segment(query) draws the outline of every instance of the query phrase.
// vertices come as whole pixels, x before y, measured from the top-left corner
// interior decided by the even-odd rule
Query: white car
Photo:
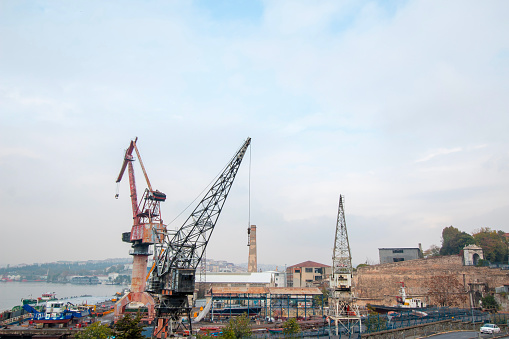
[[[500,332],[500,328],[497,325],[493,324],[485,324],[480,328],[480,332],[483,333],[493,334],[494,333],[498,333]]]

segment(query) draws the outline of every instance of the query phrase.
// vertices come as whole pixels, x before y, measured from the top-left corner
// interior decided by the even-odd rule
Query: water
[[[120,292],[127,286],[115,285],[79,285],[41,282],[6,282],[0,284],[0,311],[6,310],[21,304],[21,298],[39,298],[43,293],[50,292],[55,292],[58,299],[64,298],[75,304],[85,303],[86,302],[90,304],[97,303],[112,298],[116,292]],[[90,295],[93,297],[79,297],[84,295]]]

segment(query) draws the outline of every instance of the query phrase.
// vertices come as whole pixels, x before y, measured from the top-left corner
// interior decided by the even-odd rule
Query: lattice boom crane
[[[351,292],[351,283],[353,270],[352,268],[351,255],[345,218],[343,202],[343,196],[340,194],[335,238],[332,261],[333,261],[333,269],[331,279],[331,288],[333,288],[335,294],[346,294],[344,292]]]
[[[333,254],[332,260],[333,264],[332,273],[330,279],[330,298],[329,302],[330,308],[329,321],[334,320],[336,327],[336,335],[338,335],[340,325],[348,332],[353,333],[355,325],[360,323],[361,319],[359,313],[352,290],[352,278],[353,272],[350,248],[346,224],[343,202],[343,196],[340,194]]]
[[[181,227],[175,232],[165,232],[162,244],[156,244],[156,253],[157,259],[149,280],[148,290],[156,299],[156,327],[153,335],[158,338],[163,338],[173,335],[173,333],[181,324],[178,320],[186,314],[191,328],[189,297],[193,295],[195,286],[195,277],[196,271],[225,202],[243,158],[252,139],[248,138],[234,156],[207,193]]]

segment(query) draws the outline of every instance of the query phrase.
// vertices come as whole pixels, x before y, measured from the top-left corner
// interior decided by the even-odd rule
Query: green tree
[[[459,254],[466,245],[474,244],[475,242],[474,238],[466,232],[460,232],[456,227],[450,226],[443,229],[442,234],[442,246],[439,253],[441,255],[455,255]]]
[[[114,283],[121,284],[126,284],[130,282],[131,280],[131,278],[127,275],[119,275],[114,279]]]
[[[293,336],[299,333],[300,333],[301,329],[295,318],[291,318],[289,319],[283,323],[283,334],[291,336]]]
[[[503,237],[504,231],[495,231],[488,228],[482,228],[474,233],[473,237],[477,245],[483,248],[484,259],[489,260],[491,262],[507,262],[508,248],[506,240],[504,236]]]
[[[95,322],[87,327],[76,334],[74,336],[75,339],[106,339],[113,335],[113,331],[109,327],[105,325],[101,325],[100,322]]]
[[[384,317],[380,318],[380,314],[370,310],[368,316],[364,321],[363,323],[366,327],[368,332],[373,332],[382,331],[387,329],[387,323]],[[368,310],[370,308],[369,304],[368,306]]]
[[[326,287],[322,287],[321,289],[322,295],[317,295],[313,296],[314,304],[316,306],[322,306],[322,300],[324,305],[326,305],[328,302],[329,295],[329,291]]]
[[[143,328],[141,322],[141,315],[138,313],[135,317],[128,313],[125,313],[123,317],[114,325],[114,328],[116,339],[145,339],[145,336],[142,335]]]
[[[481,299],[483,308],[486,309],[491,312],[496,312],[500,307],[493,295],[488,295]]]
[[[241,338],[247,338],[251,336],[251,329],[250,320],[247,314],[243,313],[242,315],[234,318],[230,318],[228,325],[223,329],[223,337],[228,339]]]

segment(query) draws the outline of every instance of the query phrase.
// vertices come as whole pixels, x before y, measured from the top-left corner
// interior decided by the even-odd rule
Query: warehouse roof
[[[321,295],[323,294],[321,290],[315,287],[306,288],[296,287],[212,287],[211,291],[214,296],[229,294],[227,295],[250,294],[259,294],[282,295]]]
[[[313,287],[301,288],[303,287],[269,287],[268,289],[270,294],[273,295],[283,294],[286,295],[321,295],[323,294],[321,290],[319,288]]]
[[[212,287],[210,292],[214,295],[222,295],[226,294],[230,295],[245,294],[267,294],[269,290],[265,287]]]

